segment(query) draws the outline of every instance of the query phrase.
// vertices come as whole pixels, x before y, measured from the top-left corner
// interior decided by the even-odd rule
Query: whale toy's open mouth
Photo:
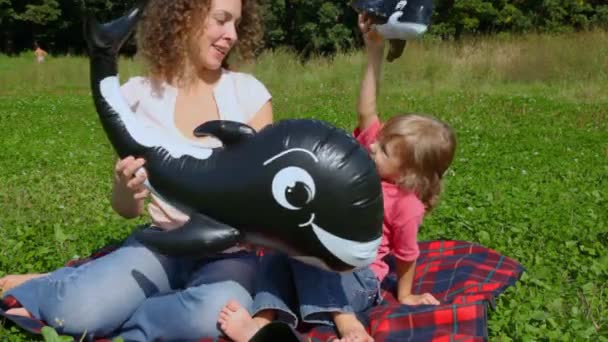
[[[312,223],[313,230],[321,242],[328,250],[332,251],[335,256],[343,262],[356,268],[366,266],[373,262],[377,255],[378,248],[381,242],[381,237],[366,243],[356,242],[341,238],[326,231],[313,224]]]
[[[299,226],[302,227],[310,227],[323,246],[342,262],[355,268],[365,266],[371,264],[376,257],[378,248],[381,242],[381,237],[368,242],[358,242],[342,238],[331,233],[315,224],[314,219],[315,215],[313,213],[310,220],[306,223]]]

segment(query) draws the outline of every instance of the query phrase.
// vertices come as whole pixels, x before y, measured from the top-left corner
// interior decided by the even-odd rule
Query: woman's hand
[[[115,182],[124,189],[128,189],[132,193],[135,200],[140,200],[149,196],[149,190],[143,185],[147,178],[147,175],[144,169],[142,168],[145,163],[145,160],[141,158],[135,159],[132,155],[117,162],[115,166]]]
[[[142,167],[146,162],[142,159],[137,159],[130,156],[118,161],[115,165],[114,172],[114,181],[112,193],[112,208],[120,215],[126,218],[134,218],[142,214],[144,209],[144,200],[149,194],[149,190],[145,188],[144,183],[147,178],[147,174]]]

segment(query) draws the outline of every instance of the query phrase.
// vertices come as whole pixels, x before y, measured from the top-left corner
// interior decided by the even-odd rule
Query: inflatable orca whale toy
[[[402,55],[407,40],[417,39],[427,31],[430,24],[434,6],[432,0],[355,0],[350,4],[357,12],[366,14],[371,16],[376,26],[376,30],[386,39],[390,40],[390,48],[386,58],[390,62]]]
[[[243,123],[219,120],[206,122],[195,129],[194,136],[214,136],[222,142],[222,147],[211,148],[189,142],[140,124],[121,95],[117,63],[117,53],[134,28],[146,4],[143,0],[126,15],[107,24],[99,24],[90,13],[84,19],[84,33],[89,51],[92,95],[97,112],[105,132],[119,157],[134,156],[146,159],[147,185],[153,193],[190,215],[190,220],[183,226],[171,231],[144,230],[137,233],[136,238],[148,246],[164,254],[182,256],[202,256],[219,252],[239,243],[251,243],[277,249],[307,263],[335,271],[347,271],[370,264],[376,256],[382,233],[383,209],[380,180],[374,164],[366,150],[348,133],[321,121],[300,119],[284,120],[268,126],[258,132]]]

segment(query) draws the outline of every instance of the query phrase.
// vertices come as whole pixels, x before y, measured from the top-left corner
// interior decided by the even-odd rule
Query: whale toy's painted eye
[[[272,184],[272,190],[275,200],[283,207],[290,210],[298,210],[302,208],[314,198],[316,190],[314,181],[308,172],[301,168],[297,167],[287,167],[278,172],[274,177]]]

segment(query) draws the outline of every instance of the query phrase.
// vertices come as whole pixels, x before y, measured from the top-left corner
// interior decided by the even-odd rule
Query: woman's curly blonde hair
[[[151,78],[157,81],[174,82],[187,82],[194,76],[188,60],[188,52],[191,40],[201,33],[202,26],[209,13],[213,0],[150,0],[143,14],[138,27],[136,35],[139,56],[144,60]],[[230,54],[236,49],[240,58],[245,61],[253,59],[261,46],[263,34],[261,20],[258,14],[256,0],[242,0],[242,14],[241,21],[237,28],[238,42]],[[229,68],[228,61],[229,56],[225,57],[222,67]]]
[[[387,121],[378,136],[378,140],[384,144],[392,143],[392,148],[400,163],[400,177],[396,182],[403,190],[415,192],[424,204],[428,211],[432,210],[437,204],[442,188],[442,180],[445,173],[452,162],[456,151],[456,139],[454,131],[446,123],[428,115],[412,114],[396,115]]]

